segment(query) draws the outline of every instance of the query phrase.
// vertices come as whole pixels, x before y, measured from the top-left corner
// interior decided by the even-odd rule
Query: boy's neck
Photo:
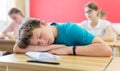
[[[50,26],[52,32],[54,36],[54,38],[57,38],[58,32],[58,30],[56,26]]]

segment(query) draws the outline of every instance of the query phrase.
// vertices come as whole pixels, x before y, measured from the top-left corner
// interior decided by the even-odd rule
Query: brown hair
[[[33,33],[32,32],[35,28],[39,28],[40,26],[40,20],[35,19],[31,18],[28,19],[24,21],[19,29],[19,37],[17,43],[18,46],[23,49],[27,48],[27,47],[30,43],[30,38],[32,37]]]
[[[97,4],[93,2],[89,2],[88,5],[87,3],[85,7],[87,7],[96,11],[98,10],[98,8]]]
[[[98,17],[100,14],[100,17],[104,17],[106,14],[105,10],[100,10],[98,13]]]
[[[22,17],[23,16],[24,17],[23,13],[18,9],[16,8],[11,8],[8,13],[9,17],[11,14],[16,14],[20,13]]]

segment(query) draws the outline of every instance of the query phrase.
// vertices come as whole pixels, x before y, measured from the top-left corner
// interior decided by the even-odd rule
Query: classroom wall
[[[30,0],[30,17],[34,17],[37,18],[51,22],[66,22],[68,21],[73,22],[77,23],[75,22],[80,22],[86,19],[84,15],[84,6],[87,2],[92,1],[97,3],[100,9],[103,9],[107,11],[107,17],[109,18],[106,18],[112,22],[113,22],[117,23],[120,22],[120,14],[119,16],[120,10],[120,0],[113,0],[115,1],[111,0]]]

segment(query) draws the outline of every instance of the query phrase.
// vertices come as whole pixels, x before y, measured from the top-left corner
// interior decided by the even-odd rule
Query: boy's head
[[[24,16],[20,10],[16,8],[11,8],[8,13],[8,14],[12,20],[16,22],[17,23],[21,23],[21,22],[24,17]]]
[[[53,43],[54,41],[54,36],[51,28],[50,27],[50,26],[45,25],[45,23],[39,20],[31,18],[27,19],[22,23],[22,24],[19,30],[19,37],[17,43],[17,45],[21,48],[27,48],[28,45],[43,46],[49,45]]]

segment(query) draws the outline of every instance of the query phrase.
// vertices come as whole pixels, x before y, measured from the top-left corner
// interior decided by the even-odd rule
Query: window
[[[16,6],[16,0],[0,0],[0,21],[9,22],[10,20],[9,16],[8,15],[9,8],[10,10],[11,8]]]

